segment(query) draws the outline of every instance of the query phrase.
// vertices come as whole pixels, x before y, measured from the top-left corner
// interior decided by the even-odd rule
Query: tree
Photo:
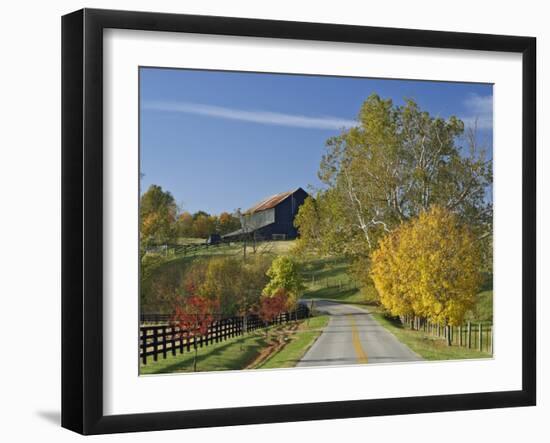
[[[193,217],[189,212],[185,211],[180,214],[177,219],[177,232],[179,237],[191,237],[193,234],[193,221],[194,223]]]
[[[294,250],[297,252],[302,252],[310,248],[317,251],[321,251],[323,248],[323,243],[319,205],[313,197],[308,196],[300,207],[298,212],[294,220],[294,225],[300,233],[300,237],[298,239]]]
[[[469,223],[478,235],[491,230],[492,202],[485,194],[492,181],[492,162],[485,158],[485,152],[477,145],[474,131],[465,131],[463,122],[452,116],[447,119],[431,116],[410,99],[402,106],[395,106],[391,100],[384,100],[374,93],[363,104],[359,112],[357,125],[328,140],[318,174],[325,187],[316,197],[316,206],[302,204],[297,219],[302,243],[355,257],[366,257],[375,248],[378,240],[402,222],[412,219],[433,205],[438,205],[456,214],[461,221]]]
[[[247,261],[246,260],[247,256],[247,242],[250,230],[249,222],[249,217],[246,216],[246,213],[242,213],[239,207],[235,212],[235,216],[239,221],[241,228],[241,235],[243,243],[243,260]]]
[[[180,267],[174,266],[165,266],[162,270],[162,272],[158,272],[158,267],[153,279],[145,275],[140,285],[141,297],[141,308],[144,312],[163,313],[170,313],[175,303],[178,302],[182,294],[181,287],[181,283],[183,271]],[[142,269],[144,268],[148,261],[144,260],[142,264]]]
[[[215,300],[223,316],[231,316],[236,314],[239,309],[238,305],[240,296],[243,291],[242,265],[241,261],[231,257],[215,257],[208,260],[204,280],[198,287],[199,293],[204,296]]]
[[[215,302],[205,297],[201,297],[196,295],[192,295],[186,298],[184,302],[176,306],[172,321],[173,325],[178,326],[181,330],[185,332],[187,340],[193,338],[194,353],[193,368],[195,373],[197,370],[197,351],[198,353],[197,341],[200,337],[208,334],[208,330],[214,319],[214,315],[217,307]],[[181,335],[179,339],[184,339]]]
[[[210,215],[210,214],[204,211],[200,210],[196,212],[195,212],[192,217],[193,217],[193,220],[197,220],[198,218],[202,216],[205,217],[209,217]]]
[[[287,256],[278,256],[273,261],[266,275],[271,279],[262,292],[264,296],[271,297],[277,295],[283,289],[288,296],[288,303],[287,308],[291,309],[296,306],[299,298],[305,288],[299,270],[298,264]]]
[[[259,311],[259,317],[266,323],[271,323],[285,311],[288,305],[289,301],[289,294],[283,289],[279,288],[275,293],[270,296],[263,296],[261,299]],[[268,329],[266,327],[266,337],[268,333]]]
[[[238,315],[245,315],[251,312],[258,306],[261,294],[268,281],[266,273],[271,263],[268,257],[257,255],[246,262],[236,257],[222,256],[199,259],[194,260],[183,272],[183,276],[179,280],[179,293],[185,296],[198,295],[215,301],[221,315],[228,317]],[[181,268],[180,264],[177,269]]]
[[[218,232],[222,235],[238,230],[241,226],[240,221],[238,218],[227,212],[222,212],[218,218]]]
[[[371,275],[383,306],[393,315],[413,315],[427,318],[434,322],[446,325],[457,325],[461,324],[467,311],[473,307],[482,279],[480,271],[481,257],[479,245],[471,229],[460,221],[459,217],[448,209],[435,206],[414,219],[403,223],[380,241],[378,248],[372,253]]]
[[[350,225],[346,218],[342,200],[336,189],[327,189],[317,193],[315,198],[309,196],[300,207],[294,221],[295,226],[300,234],[295,249],[298,254],[313,250],[319,255],[353,255],[358,246],[344,240],[349,237]]]
[[[142,196],[140,200],[140,246],[145,247],[151,244],[164,244],[174,240],[176,233],[176,223],[177,206],[173,197],[170,192],[164,191],[159,185],[151,185],[148,189]]]
[[[264,255],[256,255],[246,261],[240,261],[242,269],[240,274],[241,282],[239,285],[240,291],[237,295],[238,314],[243,315],[245,321],[244,330],[246,330],[247,315],[255,309],[260,303],[262,291],[268,282],[267,272],[271,264],[269,257]]]
[[[202,238],[206,238],[212,233],[216,232],[216,222],[215,217],[208,215],[199,214],[195,219],[193,223],[193,228],[192,232],[194,237]]]

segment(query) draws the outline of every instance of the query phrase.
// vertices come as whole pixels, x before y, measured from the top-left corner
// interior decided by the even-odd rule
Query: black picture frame
[[[311,420],[525,406],[536,405],[536,91],[536,38],[525,37],[385,28],[191,15],[83,9],[64,16],[62,20],[62,426],[83,434],[96,434]],[[103,30],[108,28],[307,40],[507,52],[522,54],[523,76],[522,121],[523,195],[522,234],[522,390],[510,391],[297,404],[289,404],[105,416],[103,410],[103,314],[102,277],[103,255],[103,183],[103,95]]]

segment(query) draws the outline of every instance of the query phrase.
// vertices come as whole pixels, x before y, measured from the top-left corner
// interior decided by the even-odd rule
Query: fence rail
[[[404,316],[399,318],[403,324],[411,329],[421,331],[432,336],[447,340],[450,345],[455,346],[463,347],[493,354],[493,325],[489,324],[469,322],[460,326],[441,325],[420,317],[410,316]]]
[[[214,243],[209,243],[205,241],[200,243],[181,244],[172,244],[152,245],[146,248],[147,253],[152,253],[163,254],[167,255],[171,252],[176,255],[193,255],[198,252],[214,248],[219,248],[225,246],[230,246],[232,242],[222,239]]]
[[[168,324],[152,326],[140,326],[140,360],[144,365],[148,363],[148,357],[152,357],[153,361],[157,361],[160,355],[165,360],[169,354],[174,356],[186,352],[218,343],[254,330],[267,327],[276,324],[284,323],[309,317],[310,311],[306,305],[301,304],[295,311],[283,313],[270,322],[265,322],[256,315],[251,315],[222,319],[211,323],[206,334],[198,336],[194,336],[187,331],[176,326]],[[156,314],[158,319],[168,318],[163,321],[169,321],[170,316],[163,314]]]
[[[143,313],[141,314],[140,315],[140,324],[144,325],[144,324],[148,323],[159,324],[165,324],[169,323],[173,315],[169,314],[151,313],[147,314]]]

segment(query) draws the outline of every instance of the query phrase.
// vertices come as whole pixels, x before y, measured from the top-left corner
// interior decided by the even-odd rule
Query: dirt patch
[[[268,344],[261,351],[244,369],[252,369],[256,368],[263,363],[270,357],[281,350],[290,340],[290,338],[298,328],[298,324],[294,323],[281,330],[270,331]]]

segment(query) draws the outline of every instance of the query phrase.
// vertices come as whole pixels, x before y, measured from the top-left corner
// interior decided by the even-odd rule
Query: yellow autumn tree
[[[402,224],[381,240],[377,249],[372,253],[371,275],[383,306],[394,315],[414,315],[427,318],[434,322],[447,325],[457,325],[462,323],[465,314],[473,305],[482,280],[481,271],[481,253],[475,237],[467,226],[460,224],[455,214],[435,205],[428,211],[423,212],[416,218]]]

